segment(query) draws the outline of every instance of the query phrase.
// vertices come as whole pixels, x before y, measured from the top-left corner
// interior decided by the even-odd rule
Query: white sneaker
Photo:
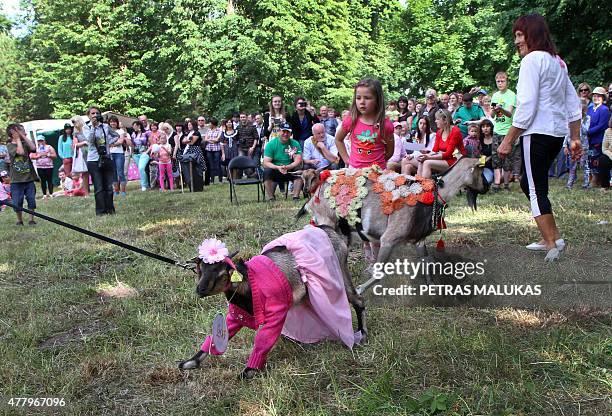
[[[526,246],[525,248],[529,250],[536,251],[548,251],[546,244],[541,244],[543,243],[535,242],[537,243],[532,243]],[[565,243],[563,238],[562,238],[555,240],[557,248],[559,251],[563,251],[565,247]]]
[[[557,248],[553,248],[549,250],[545,257],[545,261],[548,262],[553,262],[559,260],[560,256],[560,252],[561,250]]]

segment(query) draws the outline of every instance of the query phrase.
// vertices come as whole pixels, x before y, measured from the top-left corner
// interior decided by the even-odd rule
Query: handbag
[[[73,165],[72,170],[77,173],[88,172],[86,162],[84,158],[83,153],[81,149],[75,147],[73,154]]]

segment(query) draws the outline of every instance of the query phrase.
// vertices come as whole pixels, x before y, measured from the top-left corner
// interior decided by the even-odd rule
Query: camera
[[[96,117],[97,122],[101,124],[104,122],[104,118],[101,114],[97,114]]]

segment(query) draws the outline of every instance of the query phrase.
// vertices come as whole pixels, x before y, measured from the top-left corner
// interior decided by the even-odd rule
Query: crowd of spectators
[[[274,95],[266,112],[235,112],[222,120],[201,115],[176,122],[169,120],[157,123],[143,114],[130,126],[123,126],[114,115],[102,121],[100,130],[95,125],[99,110],[93,107],[88,110],[89,122],[84,123],[78,115],[65,125],[56,148],[47,144],[44,136],[37,136],[36,143],[26,138],[20,125],[11,125],[7,130],[8,144],[0,144],[0,199],[14,198],[21,204],[25,196],[35,209],[31,182],[40,181],[42,198],[65,196],[88,196],[92,182],[96,190],[97,213],[113,213],[112,200],[105,202],[106,194],[116,197],[126,197],[128,179],[138,178],[142,192],[150,189],[201,191],[207,186],[244,175],[263,178],[268,199],[274,199],[275,187],[289,186],[295,200],[300,198],[301,182],[290,172],[304,168],[336,168],[345,166],[336,146],[335,134],[349,114],[348,109],[341,114],[326,104],[317,109],[304,97],[296,97],[289,112],[282,96]],[[428,175],[443,170],[455,160],[457,152],[441,160],[426,160],[429,152],[446,151],[434,148],[436,133],[441,128],[453,143],[452,150],[473,157],[485,156],[489,167],[494,170],[493,191],[510,188],[509,183],[517,180],[521,174],[521,155],[519,146],[515,146],[509,158],[499,158],[496,151],[511,125],[517,97],[509,87],[507,74],[501,70],[494,76],[497,90],[492,94],[479,86],[465,92],[448,92],[441,94],[431,88],[426,90],[423,100],[402,96],[388,103],[384,114],[394,126],[394,151],[386,167],[403,173]],[[609,108],[612,84],[606,89],[582,83],[576,89],[583,105],[581,136],[584,153],[581,160],[571,162],[567,145],[561,150],[548,175],[559,177],[567,174],[567,188],[571,190],[578,177],[578,169],[582,170],[582,188],[588,189],[594,186],[609,188],[612,153],[612,131]],[[259,171],[228,171],[229,161],[238,156],[249,157],[257,163]],[[60,189],[55,193],[52,178],[55,158],[61,158]],[[98,151],[108,151],[108,171],[102,171],[103,165],[98,158]],[[347,137],[344,142],[350,155],[350,141]],[[10,182],[18,191],[11,192]]]

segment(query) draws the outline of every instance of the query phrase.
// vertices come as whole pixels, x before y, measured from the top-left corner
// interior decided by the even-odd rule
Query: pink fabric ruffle
[[[352,326],[352,317],[346,293],[341,270],[337,256],[327,234],[322,229],[308,225],[305,229],[284,235],[266,245],[261,252],[264,252],[278,246],[285,246],[293,255],[297,263],[302,279],[306,284],[309,296],[309,301],[295,306],[289,310],[283,329],[283,335],[304,343],[314,343],[327,339],[340,340],[351,349],[356,341]]]

